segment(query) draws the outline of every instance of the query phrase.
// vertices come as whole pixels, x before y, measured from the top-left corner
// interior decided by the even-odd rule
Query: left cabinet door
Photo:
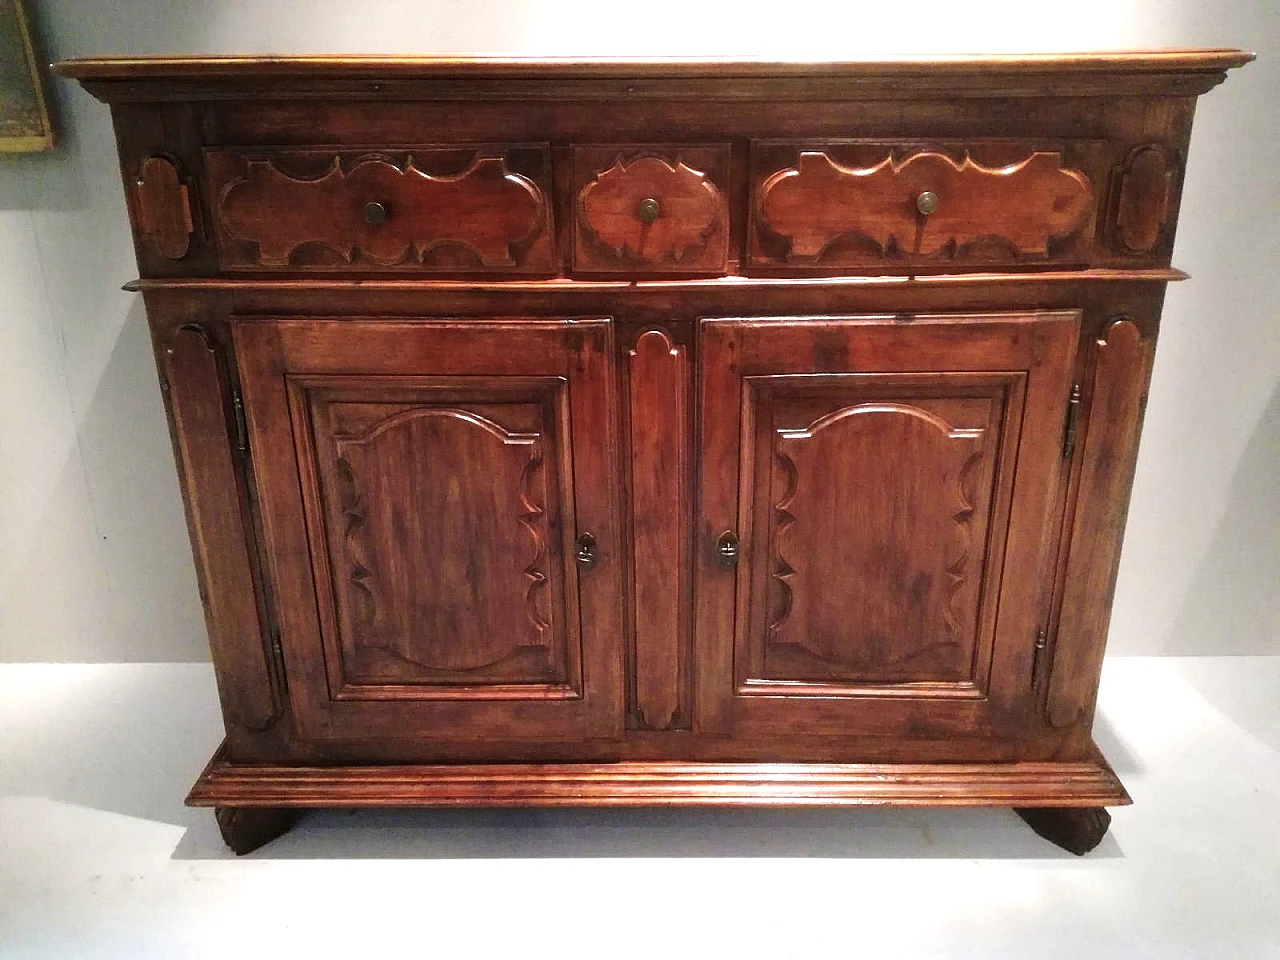
[[[621,616],[613,469],[614,396],[611,322],[604,320],[334,320],[241,318],[234,322],[234,338],[273,594],[297,734],[308,740],[487,741],[519,758],[519,743],[618,739],[623,723]]]

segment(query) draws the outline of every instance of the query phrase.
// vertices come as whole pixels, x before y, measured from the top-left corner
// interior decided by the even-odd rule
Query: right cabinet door
[[[818,736],[1016,739],[1030,715],[1032,662],[1049,601],[1052,562],[1048,546],[1062,466],[1063,436],[1079,329],[1077,311],[1002,315],[703,320],[700,332],[700,445],[696,639],[698,666],[696,724],[699,730],[767,739]]]

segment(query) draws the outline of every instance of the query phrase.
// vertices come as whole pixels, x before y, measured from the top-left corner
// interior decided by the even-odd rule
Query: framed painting
[[[37,46],[21,0],[0,0],[0,152],[36,152],[52,149],[54,140],[42,78],[41,62],[36,53]]]

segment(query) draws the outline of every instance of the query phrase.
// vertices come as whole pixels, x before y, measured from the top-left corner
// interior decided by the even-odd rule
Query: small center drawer
[[[925,270],[948,270],[973,266],[1087,262],[1090,255],[1097,212],[1094,178],[1098,177],[1102,146],[1092,141],[1050,144],[1022,141],[914,142],[890,141],[759,141],[752,143],[749,263],[756,267],[803,269],[843,267]]]
[[[704,145],[582,145],[573,147],[573,268],[576,273],[698,275],[725,273],[728,265],[729,220],[725,194],[730,163],[730,147],[726,144]]]
[[[315,270],[328,272],[503,273],[549,274],[556,272],[549,184],[551,167],[548,144],[399,147],[373,149],[317,148],[246,151],[212,150],[205,153],[220,266],[233,271]]]

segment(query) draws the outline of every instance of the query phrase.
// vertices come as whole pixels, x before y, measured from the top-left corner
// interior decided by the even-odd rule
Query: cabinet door
[[[700,336],[701,440],[697,645],[700,669],[695,722],[700,730],[768,738],[801,735],[880,735],[929,739],[1014,736],[1028,713],[1034,650],[1048,600],[1050,564],[1046,543],[1057,486],[1079,318],[1074,312],[1027,315],[702,321]],[[716,547],[717,536],[735,531],[740,543],[737,566]]]
[[[280,634],[296,727],[303,739],[408,739],[416,741],[556,741],[619,737],[622,721],[620,613],[612,470],[613,389],[611,324],[607,321],[422,321],[241,319],[235,323],[235,340]],[[578,562],[575,542],[580,533],[594,538],[594,560]]]

